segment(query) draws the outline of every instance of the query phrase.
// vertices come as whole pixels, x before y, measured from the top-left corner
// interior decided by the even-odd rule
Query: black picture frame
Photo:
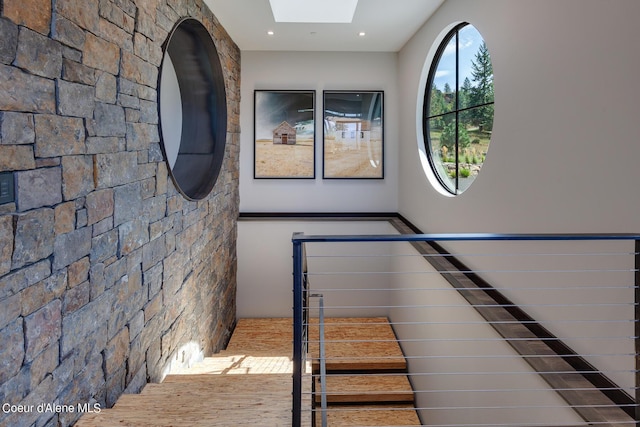
[[[338,91],[324,90],[323,95],[323,179],[384,179],[384,92],[372,90],[368,91]]]
[[[254,90],[254,179],[315,179],[315,90]]]

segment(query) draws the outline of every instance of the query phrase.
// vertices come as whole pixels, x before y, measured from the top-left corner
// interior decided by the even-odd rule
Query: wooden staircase
[[[188,368],[173,371],[159,384],[147,384],[141,393],[121,396],[113,408],[103,410],[99,413],[87,413],[76,423],[76,427],[112,427],[116,426],[147,427],[261,426],[270,427],[291,427],[291,395],[293,364],[291,358],[292,319],[239,319],[227,349]],[[327,319],[329,338],[338,341],[327,347],[327,354],[332,356],[330,367],[331,376],[327,380],[328,398],[331,403],[328,419],[331,427],[396,425],[411,426],[420,424],[413,406],[413,392],[405,374],[406,364],[389,323],[384,319]],[[303,427],[311,427],[312,387],[309,375],[303,387]],[[374,344],[357,342],[374,334],[381,333]],[[321,425],[318,411],[317,426]]]
[[[327,318],[325,322],[326,393],[328,426],[417,426],[421,425],[414,406],[414,394],[407,375],[407,364],[392,328],[386,318]],[[310,353],[314,376],[314,405],[316,426],[321,426],[321,392],[318,338],[320,328],[312,320],[310,330]]]
[[[270,426],[287,427],[291,425],[291,412],[292,404],[291,391],[292,383],[291,338],[292,334],[291,319],[239,319],[227,349],[190,367],[173,371],[159,384],[148,383],[140,394],[122,395],[111,409],[103,409],[100,413],[86,414],[76,423],[76,427],[113,427],[118,426],[143,427],[195,427]],[[311,389],[310,383],[307,392]]]

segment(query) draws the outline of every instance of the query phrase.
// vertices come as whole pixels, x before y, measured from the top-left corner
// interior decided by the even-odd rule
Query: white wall
[[[640,14],[640,1],[562,0],[513,1],[509,0],[448,0],[399,53],[400,145],[399,212],[425,232],[495,232],[552,233],[640,232],[640,222],[636,172],[640,151],[637,128],[640,87],[637,83],[637,71],[640,67],[639,37],[633,29]],[[418,118],[422,108],[425,75],[432,60],[432,47],[442,38],[444,29],[460,21],[471,22],[483,35],[490,52],[494,68],[495,106],[494,132],[482,171],[469,189],[457,197],[447,197],[438,193],[427,180],[418,155],[422,136]],[[502,289],[516,303],[522,305],[539,321],[558,318],[551,308],[530,305],[552,300],[559,304],[573,304],[576,300],[575,287],[591,285],[594,280],[570,285],[559,275],[545,277],[544,286],[566,288],[533,296],[527,289],[536,280],[521,281],[501,274],[485,274],[491,284]],[[498,243],[482,247],[483,252],[510,253],[514,251],[591,251],[595,245],[565,244],[559,249],[557,244],[512,244],[508,248]],[[592,362],[625,388],[633,386],[633,375],[621,371],[633,368],[633,359],[598,358]],[[488,261],[462,257],[472,268],[490,270],[514,268],[513,259],[499,258],[488,267]],[[591,258],[582,264],[595,268],[633,268],[633,258],[610,260]],[[578,323],[554,324],[552,331],[558,336],[582,336],[586,325]],[[613,320],[633,314],[633,306],[599,308],[597,316]],[[578,352],[600,355],[604,346],[598,340],[584,343],[570,343]],[[602,290],[614,301],[633,301],[633,289]],[[597,332],[600,336],[633,335],[633,327],[630,322],[622,331],[618,324]],[[634,284],[630,273],[608,283],[612,286]],[[620,345],[612,344],[615,353],[633,353],[633,342]],[[447,244],[452,252],[475,252],[467,245]],[[566,306],[563,315],[581,318],[580,310]],[[552,262],[557,268],[562,262]]]
[[[390,310],[390,319],[407,358],[411,381],[422,422],[427,425],[530,425],[583,425],[583,421],[566,403],[509,345],[480,315],[423,257],[415,256],[418,252],[408,243],[394,243],[394,277],[391,304],[397,307]],[[458,410],[442,409],[460,406]]]
[[[240,164],[240,212],[396,212],[398,208],[397,194],[398,158],[398,138],[397,53],[347,53],[242,51],[241,143]],[[385,180],[322,180],[322,94],[323,90],[384,90],[385,160]],[[255,89],[278,90],[316,90],[316,180],[253,179],[254,151],[253,147],[254,93]]]
[[[170,56],[167,49],[163,58],[160,88],[160,117],[162,136],[162,142],[169,166],[172,170],[177,160],[181,143],[182,129],[182,102],[178,78]]]
[[[640,67],[639,37],[635,28],[640,11],[640,2],[633,0],[538,0],[532,1],[494,0],[448,0],[400,52],[398,70],[400,86],[400,212],[420,228],[430,232],[640,232],[637,164],[640,159],[640,144],[638,140],[638,102],[640,95],[637,71]],[[420,83],[422,70],[430,64],[429,51],[444,28],[459,21],[471,22],[486,40],[493,61],[495,93],[495,119],[493,136],[483,169],[471,187],[459,197],[451,198],[439,195],[427,181],[418,157],[417,116],[421,110],[424,87]]]
[[[310,235],[353,234],[397,234],[396,230],[386,221],[320,221],[240,220],[238,226],[237,318],[268,317],[292,317],[292,236],[295,231]],[[307,245],[309,270],[315,273],[349,271],[389,271],[388,259],[373,257],[381,252],[387,253],[387,249],[376,245],[323,243]],[[386,308],[375,308],[388,306],[389,295],[383,291],[366,293],[360,292],[333,292],[326,292],[325,306],[363,305],[373,308],[368,310],[327,311],[326,316],[387,316]],[[389,276],[384,275],[355,277],[313,275],[309,278],[313,292],[320,292],[324,289],[357,288],[374,288],[382,290],[389,288]],[[358,259],[340,257],[354,254],[372,256]]]

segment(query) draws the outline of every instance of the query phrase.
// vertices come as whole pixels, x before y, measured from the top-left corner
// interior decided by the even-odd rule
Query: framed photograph
[[[323,110],[323,179],[384,179],[384,120],[383,91],[324,91]]]
[[[315,179],[315,91],[255,90],[254,95],[254,178],[284,178]]]

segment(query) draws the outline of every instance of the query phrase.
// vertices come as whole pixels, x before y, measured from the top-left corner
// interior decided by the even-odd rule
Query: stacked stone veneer
[[[0,426],[68,426],[81,416],[76,404],[97,403],[103,408],[111,406],[123,392],[138,392],[146,382],[160,380],[170,364],[184,362],[199,352],[212,353],[224,345],[235,320],[236,222],[238,203],[239,105],[239,50],[201,0],[0,0],[0,171],[14,173],[16,202],[0,205],[0,404],[55,404],[76,406],[76,412],[64,411],[19,413],[0,411]],[[229,116],[226,152],[222,172],[211,194],[204,201],[188,201],[176,191],[164,162],[159,139],[157,84],[163,44],[173,26],[183,17],[196,17],[208,28],[218,49],[225,75]]]

